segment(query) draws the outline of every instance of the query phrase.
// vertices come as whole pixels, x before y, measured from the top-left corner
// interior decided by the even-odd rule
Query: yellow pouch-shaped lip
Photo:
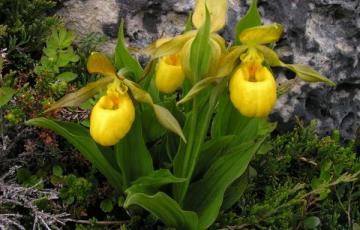
[[[135,118],[135,109],[132,101],[126,92],[124,95],[114,95],[116,94],[102,96],[94,107],[91,113],[90,122],[90,133],[93,139],[98,143],[104,146],[109,146],[114,145],[127,134],[130,129]]]
[[[265,117],[269,115],[276,101],[276,83],[270,71],[266,67],[262,67],[257,70],[255,76],[250,76],[248,69],[242,65],[235,73],[232,77],[229,84],[230,98],[232,102],[239,112],[245,116],[252,117]]]
[[[160,92],[167,93],[173,93],[176,89],[182,85],[185,77],[181,64],[181,61],[178,55],[169,55],[171,56],[166,56],[159,59],[159,61],[156,72],[155,81],[156,86]]]

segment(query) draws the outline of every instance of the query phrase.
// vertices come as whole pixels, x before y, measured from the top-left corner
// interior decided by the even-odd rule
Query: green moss
[[[353,142],[342,145],[337,131],[330,137],[319,138],[315,132],[316,123],[312,122],[307,128],[300,123],[292,132],[275,138],[270,141],[272,148],[267,154],[257,155],[252,164],[256,171],[256,176],[252,177],[249,185],[241,201],[230,211],[223,213],[219,218],[216,227],[231,225],[241,226],[251,229],[284,229],[309,228],[309,224],[320,221],[319,227],[323,229],[349,229],[353,223],[359,223],[360,215],[360,179],[350,178],[349,174],[359,173],[360,167],[360,160],[354,151],[355,147]],[[350,212],[347,211],[350,205]]]
[[[8,58],[11,64],[8,67],[12,69],[21,70],[28,68],[34,64],[34,59],[37,59],[41,53],[41,50],[46,39],[50,32],[49,28],[60,24],[61,22],[56,16],[48,16],[51,10],[53,10],[56,5],[55,1],[49,0],[2,0],[0,3],[0,47],[7,47]]]

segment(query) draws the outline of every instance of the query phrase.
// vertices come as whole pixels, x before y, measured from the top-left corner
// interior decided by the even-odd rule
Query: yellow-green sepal
[[[165,108],[161,106],[154,103],[152,98],[150,94],[144,90],[140,88],[140,86],[133,82],[127,79],[124,79],[124,84],[128,87],[131,92],[132,95],[136,101],[150,105],[153,109],[155,113],[156,117],[161,125],[167,129],[173,132],[182,138],[183,141],[186,142],[186,139],[184,134],[179,123],[173,115]]]
[[[243,30],[240,34],[239,37],[240,42],[244,44],[251,45],[255,45],[272,43],[277,42],[280,38],[282,34],[283,30],[283,26],[280,24],[275,23],[273,24],[265,25],[253,27]]]
[[[110,77],[103,78],[97,81],[88,84],[82,88],[75,92],[67,94],[59,100],[53,104],[52,104],[50,108],[44,112],[48,112],[62,107],[75,107],[79,106],[86,101],[97,94],[102,90],[106,89],[107,85],[111,83],[111,82],[116,78],[108,76]]]
[[[227,14],[227,0],[197,0],[196,5],[192,19],[194,25],[197,29],[201,28],[206,21],[206,7],[210,14],[211,28],[211,32],[215,32],[221,30],[224,26],[226,22]]]
[[[190,31],[180,35],[179,35],[173,38],[163,38],[156,41],[149,45],[144,51],[146,54],[150,55],[152,59],[155,59],[164,56],[172,55],[177,53],[180,52],[183,47],[188,40],[192,38],[196,35],[196,31]]]
[[[256,45],[256,49],[262,53],[264,58],[265,62],[271,66],[274,67],[282,66],[282,63],[277,54],[274,50],[266,46],[262,45],[258,45],[257,47]]]
[[[286,64],[282,63],[282,66],[287,68],[296,73],[297,77],[306,82],[312,82],[310,83],[317,82],[323,82],[331,86],[336,86],[336,84],[332,81],[326,77],[322,75],[318,72],[316,71],[312,68],[306,65],[300,64]]]
[[[108,57],[104,54],[99,52],[92,52],[88,59],[87,64],[87,69],[89,73],[94,74],[100,74],[106,76],[116,77],[116,71],[112,63]]]

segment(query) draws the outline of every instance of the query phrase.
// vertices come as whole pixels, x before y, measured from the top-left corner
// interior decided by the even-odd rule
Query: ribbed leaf
[[[238,202],[244,193],[247,187],[248,183],[248,175],[249,174],[245,173],[244,174],[232,183],[227,189],[224,195],[224,199],[221,208],[222,210],[226,210],[231,208],[237,202]]]
[[[190,65],[192,77],[190,78],[196,82],[203,77],[203,75],[207,73],[209,68],[210,60],[211,56],[211,48],[209,40],[210,36],[210,15],[208,10],[206,10],[206,18],[205,22],[198,31],[198,32],[193,42],[192,42],[190,54],[190,58],[184,58],[190,61]]]
[[[177,106],[178,105],[182,104],[191,100],[199,93],[204,89],[208,87],[211,84],[222,79],[224,77],[207,77],[197,82],[190,90],[181,100],[177,102]]]
[[[115,149],[117,162],[122,172],[124,185],[124,188],[126,188],[134,181],[143,176],[150,175],[153,171],[153,164],[151,155],[147,148],[143,138],[141,120],[140,113],[137,109],[135,120],[128,134],[121,140],[115,145]]]
[[[175,176],[171,174],[171,172],[167,169],[160,169],[156,171],[153,171],[150,175],[142,177],[141,177],[134,182],[133,184],[137,184],[145,186],[149,186],[160,187],[167,184],[174,183],[178,183],[183,182],[187,179],[181,178],[175,177]]]
[[[75,148],[79,150],[83,156],[93,164],[109,181],[114,187],[122,191],[122,184],[121,175],[107,160],[104,156],[105,153],[100,151],[100,148],[90,136],[88,130],[80,125],[74,123],[57,121],[52,120],[44,118],[36,118],[28,121],[27,120],[27,124],[50,129],[59,135],[63,137],[72,144]],[[105,154],[115,154],[111,151]]]
[[[180,230],[198,230],[198,218],[196,213],[182,210],[178,203],[163,192],[159,192],[154,195],[149,195],[142,193],[136,193],[129,196],[127,198],[124,205],[125,208],[129,208],[130,206],[135,205],[139,206],[147,210],[153,215],[158,218],[168,227],[173,227]]]
[[[266,122],[266,119],[258,118],[254,118],[246,117],[240,114],[233,105],[228,96],[225,94],[220,97],[219,103],[218,110],[215,116],[212,124],[211,133],[213,138],[228,135],[237,135],[237,142],[240,143],[252,140],[258,136],[258,135],[262,135],[267,132],[271,132],[275,128],[275,124]]]
[[[135,76],[135,81],[139,80],[143,73],[143,69],[139,63],[136,59],[132,57],[125,46],[124,35],[124,22],[125,21],[121,20],[120,26],[118,34],[117,45],[115,51],[115,65],[117,69],[121,69],[125,67],[130,68],[134,74]]]
[[[184,207],[189,210],[192,210],[199,215],[199,229],[207,229],[216,219],[221,207],[226,189],[238,178],[244,173],[251,159],[259,147],[261,142],[256,143],[250,142],[252,143],[247,143],[240,146],[218,159],[209,169],[201,180],[192,184],[191,185],[188,194],[186,198]]]
[[[223,136],[214,138],[204,143],[200,155],[193,177],[194,178],[196,178],[203,175],[209,168],[220,156],[226,152],[231,145],[232,142],[236,139],[236,135],[230,135],[226,136]]]
[[[188,191],[189,183],[193,175],[202,147],[204,139],[207,133],[209,124],[212,117],[214,108],[217,103],[217,98],[223,91],[225,87],[225,84],[220,84],[210,90],[205,90],[193,99],[193,107],[191,113],[186,119],[184,131],[188,139],[188,143],[181,142],[173,163],[174,175],[182,178],[186,178],[190,179],[183,183],[174,185],[173,194],[174,197],[181,205],[184,200],[185,196]]]

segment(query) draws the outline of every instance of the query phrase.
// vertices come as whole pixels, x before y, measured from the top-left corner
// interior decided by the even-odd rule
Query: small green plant
[[[60,193],[60,197],[68,207],[74,203],[81,206],[87,199],[93,188],[93,184],[86,179],[81,177],[77,177],[74,175],[63,175],[62,167],[58,166],[53,166],[53,175],[50,181],[56,186],[61,185]]]
[[[38,90],[45,89],[47,87],[43,84],[49,84],[52,92],[57,96],[61,96],[66,92],[67,88],[67,83],[72,81],[77,78],[77,74],[70,71],[60,71],[71,64],[79,61],[79,57],[74,51],[71,46],[75,38],[74,33],[68,31],[62,27],[61,28],[54,30],[49,38],[46,43],[46,46],[43,51],[44,55],[41,57],[39,65],[35,69],[35,73],[39,76],[37,81],[38,85]]]

